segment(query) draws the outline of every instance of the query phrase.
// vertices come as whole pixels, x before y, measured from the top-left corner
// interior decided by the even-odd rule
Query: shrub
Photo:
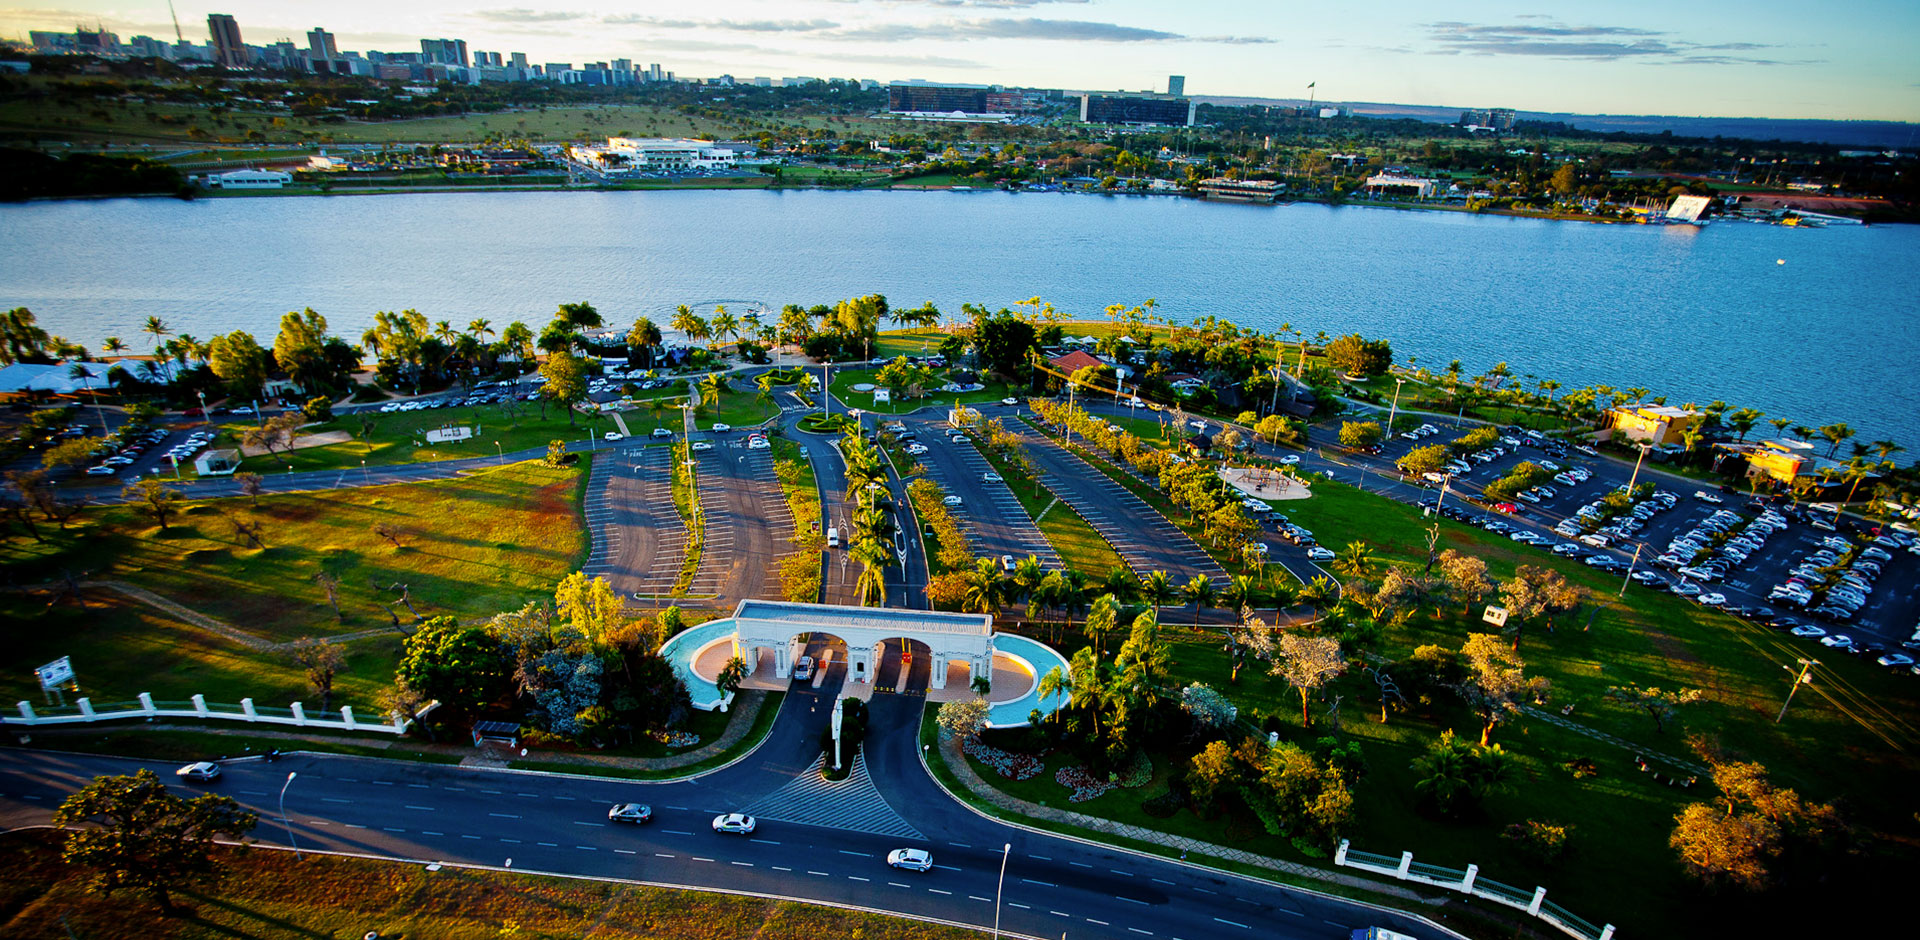
[[[1520,852],[1543,864],[1553,864],[1562,859],[1567,852],[1573,826],[1530,819],[1525,821],[1508,825],[1502,833],[1501,838],[1514,843]]]
[[[1146,815],[1159,819],[1170,818],[1183,808],[1186,803],[1170,789],[1156,794],[1142,801],[1140,808]]]

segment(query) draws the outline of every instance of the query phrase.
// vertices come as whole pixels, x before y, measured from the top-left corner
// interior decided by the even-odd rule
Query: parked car
[[[998,483],[1003,482],[1003,477],[996,472],[988,471],[982,474],[982,482],[991,483]]]
[[[1316,545],[1307,550],[1307,557],[1312,560],[1319,561],[1329,561],[1333,560],[1337,557],[1336,553],[1331,550],[1321,546]]]

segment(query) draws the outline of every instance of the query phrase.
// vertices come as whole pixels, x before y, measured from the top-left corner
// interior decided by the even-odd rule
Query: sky
[[[208,12],[232,13],[249,43],[296,39],[316,25],[333,31],[342,50],[418,51],[419,38],[465,38],[473,50],[526,52],[535,63],[630,59],[690,77],[796,76],[930,80],[1080,89],[1164,90],[1169,74],[1185,74],[1187,94],[1297,98],[1312,93],[1320,100],[1615,114],[1920,120],[1920,14],[1916,0],[1849,0],[1814,4],[1773,0],[1603,0],[1578,4],[1370,0],[1362,4],[1268,0],[704,0],[700,3],[588,0],[223,0],[215,5],[174,0],[183,31],[204,44]],[[0,7],[0,36],[98,22],[121,35],[173,36],[165,0],[47,0],[45,7]]]

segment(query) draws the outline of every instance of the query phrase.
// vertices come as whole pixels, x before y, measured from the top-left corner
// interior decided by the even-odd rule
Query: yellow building
[[[1719,449],[1738,454],[1748,460],[1748,477],[1764,476],[1791,487],[1797,479],[1811,479],[1822,485],[1837,486],[1845,479],[1849,469],[1847,465],[1816,453],[1814,444],[1805,441],[1781,439],[1749,443],[1725,443],[1716,445]],[[1866,479],[1876,479],[1878,474],[1868,473]]]
[[[1686,431],[1699,425],[1706,416],[1701,412],[1661,405],[1633,404],[1616,406],[1608,411],[1608,427],[1621,437],[1631,441],[1652,443],[1658,445],[1683,445]]]

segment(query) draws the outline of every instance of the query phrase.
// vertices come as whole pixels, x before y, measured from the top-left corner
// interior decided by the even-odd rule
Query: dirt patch
[[[1700,662],[1700,658],[1692,652],[1686,644],[1667,634],[1649,629],[1645,634],[1656,651],[1664,658],[1672,662],[1685,663],[1693,663]]]
[[[343,430],[336,430],[301,436],[297,438],[292,449],[296,450],[345,443],[352,439],[351,433]],[[262,456],[268,453],[267,448],[242,445],[242,456],[253,457]],[[277,439],[274,449],[279,452],[284,452],[288,449],[284,443],[285,439],[283,435]]]

